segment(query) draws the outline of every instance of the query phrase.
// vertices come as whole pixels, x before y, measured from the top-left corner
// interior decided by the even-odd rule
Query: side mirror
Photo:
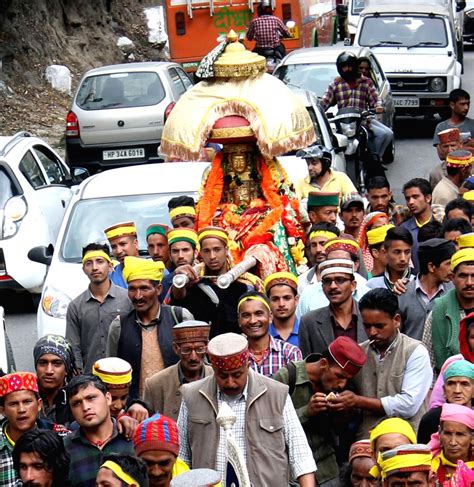
[[[83,181],[90,177],[90,174],[88,170],[84,168],[80,167],[74,167],[72,171],[72,182],[75,184],[79,184]]]
[[[456,2],[456,12],[460,12],[464,10],[466,7],[466,1],[461,0]]]
[[[341,152],[345,150],[345,149],[348,145],[348,139],[345,135],[337,133],[334,133],[334,135],[337,141],[337,147],[336,152]]]
[[[31,249],[28,253],[28,258],[33,261],[39,263],[49,266],[51,263],[54,251],[54,247],[50,244],[49,246],[38,246]]]

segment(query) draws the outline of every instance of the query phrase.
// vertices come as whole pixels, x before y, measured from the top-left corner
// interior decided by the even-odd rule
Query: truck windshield
[[[359,42],[360,46],[377,47],[381,46],[414,47],[446,47],[448,43],[448,38],[444,21],[442,18],[423,16],[381,16],[379,17],[369,17],[365,18],[361,27]]]
[[[368,0],[354,0],[350,3],[352,3],[351,13],[354,15],[359,15],[362,11],[367,6],[368,2]]]

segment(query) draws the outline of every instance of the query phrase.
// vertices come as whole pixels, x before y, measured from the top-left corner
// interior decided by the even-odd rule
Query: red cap
[[[354,377],[360,370],[367,360],[367,356],[365,352],[355,341],[348,337],[342,336],[335,339],[328,347],[329,352],[335,361],[344,371]]]
[[[35,374],[28,372],[16,372],[4,376],[0,378],[0,397],[4,397],[9,394],[13,392],[21,391],[26,390],[32,391],[38,393],[37,378]]]

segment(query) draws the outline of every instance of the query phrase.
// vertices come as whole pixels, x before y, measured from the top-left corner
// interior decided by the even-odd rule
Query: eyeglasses
[[[198,355],[203,355],[207,352],[207,348],[206,346],[202,346],[194,348],[190,347],[180,347],[180,353],[183,355],[191,355],[193,351]]]
[[[323,286],[329,286],[334,282],[337,286],[341,286],[342,285],[348,281],[352,281],[351,280],[350,278],[338,277],[334,277],[336,278],[323,278],[322,281],[321,280]]]

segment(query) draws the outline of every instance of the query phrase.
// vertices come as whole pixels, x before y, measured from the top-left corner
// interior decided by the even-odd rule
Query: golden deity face
[[[229,161],[231,165],[234,172],[238,174],[240,174],[244,173],[247,169],[248,168],[247,155],[246,153],[231,153],[233,154],[229,154]]]

